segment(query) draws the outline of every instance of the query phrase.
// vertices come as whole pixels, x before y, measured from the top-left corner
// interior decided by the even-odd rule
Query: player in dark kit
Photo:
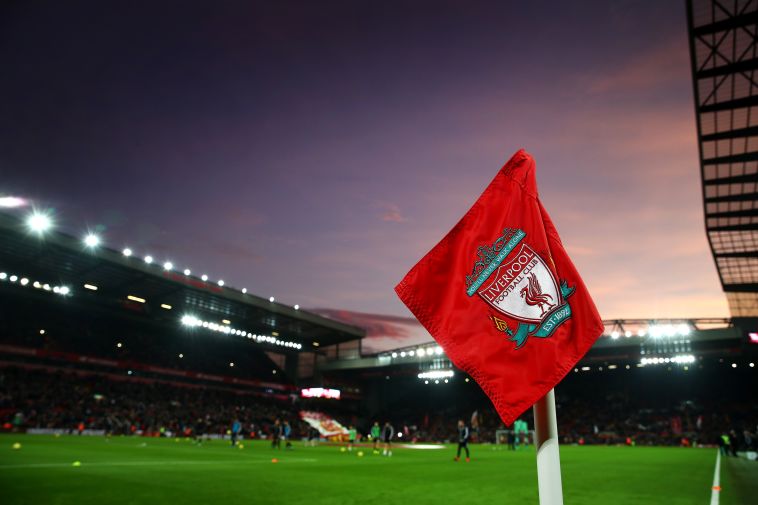
[[[273,427],[272,428],[272,448],[281,449],[281,439],[283,438],[284,432],[283,427],[279,419],[276,419]]]
[[[231,443],[232,447],[236,446],[241,429],[241,424],[238,419],[237,421],[236,418],[232,424],[231,433]]]
[[[470,437],[470,430],[463,420],[458,420],[458,443],[457,454],[453,461],[457,461],[456,462],[460,460],[461,449],[465,449],[466,455],[465,461],[468,462],[470,461],[470,454],[468,446],[468,442]]]
[[[395,432],[394,428],[389,421],[386,421],[382,431],[382,440],[384,444],[384,448],[383,455],[388,456],[392,456],[391,443]]]

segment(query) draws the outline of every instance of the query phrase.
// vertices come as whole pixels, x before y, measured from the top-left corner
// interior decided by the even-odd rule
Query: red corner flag
[[[491,399],[503,421],[508,425],[554,387],[590,348],[603,331],[601,318],[579,274],[566,253],[553,223],[539,200],[535,176],[535,161],[525,150],[520,150],[506,163],[473,206],[447,235],[413,267],[396,288],[397,294],[441,346],[454,364],[472,376]]]

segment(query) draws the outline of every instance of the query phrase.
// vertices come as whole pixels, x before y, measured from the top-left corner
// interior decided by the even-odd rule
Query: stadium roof
[[[54,230],[39,236],[30,232],[24,222],[14,215],[0,214],[0,275],[9,287],[12,274],[17,277],[17,288],[36,291],[49,290],[54,297],[64,286],[69,291],[65,298],[75,300],[86,306],[99,307],[126,308],[161,322],[179,325],[190,316],[198,325],[206,321],[218,331],[238,330],[243,337],[267,336],[274,347],[283,346],[284,342],[300,343],[305,351],[316,345],[325,346],[363,338],[365,330],[254,295],[191,275],[186,275],[104,247],[88,247],[79,239]]]
[[[723,1],[713,0],[689,0],[687,4],[691,59],[695,100],[706,232],[723,288],[726,293],[733,317],[758,317],[758,74],[758,57],[756,44],[758,31],[758,3],[750,0]]]

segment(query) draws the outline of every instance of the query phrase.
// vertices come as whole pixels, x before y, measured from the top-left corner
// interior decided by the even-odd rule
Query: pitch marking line
[[[95,468],[100,467],[141,466],[168,466],[191,465],[226,464],[238,464],[271,463],[269,460],[252,460],[248,461],[232,460],[185,461],[179,460],[174,461],[168,460],[166,461],[135,461],[82,463],[82,466]],[[0,465],[0,470],[11,469],[71,467],[73,463],[30,463],[28,464],[16,464]],[[318,461],[317,459],[311,458],[300,458],[296,459],[291,459],[279,460],[278,463],[309,463]]]
[[[717,453],[716,463],[714,473],[710,503],[710,505],[719,505],[719,500],[721,488],[720,485],[720,448]]]

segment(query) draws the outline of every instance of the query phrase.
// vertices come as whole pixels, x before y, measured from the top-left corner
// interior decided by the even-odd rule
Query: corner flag
[[[505,164],[472,207],[446,236],[414,266],[396,288],[397,294],[445,351],[452,362],[473,377],[490,398],[503,421],[509,426],[522,413],[546,395],[575,365],[604,331],[601,318],[579,274],[566,253],[556,229],[538,197],[534,159],[521,149]]]

